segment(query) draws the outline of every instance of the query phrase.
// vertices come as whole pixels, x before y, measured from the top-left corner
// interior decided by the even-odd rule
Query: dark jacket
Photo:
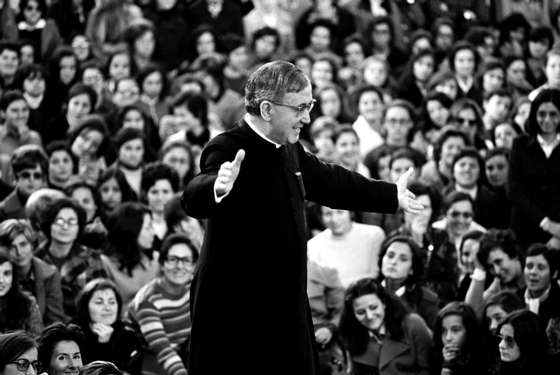
[[[389,183],[370,180],[338,166],[324,163],[305,151],[299,143],[278,148],[258,135],[242,120],[237,126],[211,140],[201,154],[201,173],[188,184],[183,199],[188,215],[198,218],[209,218],[205,240],[191,289],[192,333],[188,368],[191,375],[230,373],[257,374],[317,374],[317,357],[314,345],[314,334],[306,290],[307,266],[306,248],[307,236],[305,220],[304,198],[335,208],[351,210],[376,210],[394,213],[398,205],[396,186]],[[213,188],[217,173],[222,163],[233,160],[239,149],[244,149],[246,154],[237,179],[232,190],[219,204],[215,202]],[[216,361],[217,344],[226,342],[228,337],[234,337],[237,343],[220,352],[220,360]],[[227,312],[227,334],[222,325],[216,323],[223,319],[223,306],[237,306]],[[235,285],[236,292],[226,292],[227,285]]]
[[[61,286],[61,278],[59,273],[55,266],[51,265],[36,257],[32,258],[32,270],[35,289],[31,292],[36,298],[45,326],[55,322],[66,321],[66,317],[63,310],[63,298]]]
[[[0,222],[9,219],[26,219],[25,210],[25,202],[21,202],[20,196],[15,188],[0,204]]]
[[[407,288],[404,294],[402,297],[411,308],[415,312],[423,318],[429,328],[433,331],[435,324],[439,310],[439,299],[437,294],[428,288],[423,286],[415,285]]]

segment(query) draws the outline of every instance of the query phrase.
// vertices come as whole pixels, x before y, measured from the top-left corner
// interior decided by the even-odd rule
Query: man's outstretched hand
[[[408,180],[413,172],[413,168],[409,168],[405,173],[400,176],[396,183],[398,192],[398,198],[399,206],[405,211],[413,214],[417,214],[421,212],[424,208],[422,204],[417,201],[415,195],[407,189],[408,184]]]
[[[245,151],[241,148],[237,153],[233,161],[229,162],[225,162],[220,166],[214,186],[215,193],[219,197],[229,194],[233,187],[233,185],[238,176],[240,170],[241,164],[244,159],[245,155]]]

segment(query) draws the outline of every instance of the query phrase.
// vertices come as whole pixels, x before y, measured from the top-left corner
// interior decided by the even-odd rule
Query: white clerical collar
[[[252,123],[250,119],[250,115],[246,114],[244,118],[245,121],[248,125],[255,133],[268,142],[274,144],[276,148],[280,148],[282,145],[278,143],[271,140],[262,133],[257,127],[257,126]]]

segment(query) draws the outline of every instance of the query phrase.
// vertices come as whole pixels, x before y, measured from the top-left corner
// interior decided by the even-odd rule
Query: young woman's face
[[[450,115],[449,109],[442,105],[439,100],[429,100],[426,104],[426,108],[429,116],[431,120],[436,126],[440,128],[446,125],[449,118],[449,113]]]
[[[20,55],[21,65],[31,65],[35,63],[35,50],[33,46],[34,45],[22,45],[20,49]]]
[[[480,174],[480,168],[477,159],[473,157],[465,156],[456,161],[453,168],[453,176],[455,181],[457,185],[464,188],[471,189],[475,187],[478,181]]]
[[[103,134],[95,129],[84,129],[80,134],[75,140],[72,145],[72,151],[78,158],[83,157],[94,157],[103,141]]]
[[[14,101],[9,104],[4,112],[5,120],[7,124],[16,128],[23,128],[27,127],[30,112],[27,102],[23,99],[19,99]]]
[[[321,110],[323,115],[331,117],[336,118],[340,115],[342,103],[338,93],[335,89],[330,89],[322,92],[320,97],[321,99]]]
[[[119,81],[113,96],[113,101],[117,106],[121,108],[128,105],[132,105],[139,100],[140,96],[140,91],[138,86],[135,80],[129,78]]]
[[[367,91],[362,94],[359,99],[358,108],[359,114],[363,116],[369,122],[377,122],[382,120],[383,114],[383,104],[382,100],[379,96],[376,91]]]
[[[248,69],[250,64],[248,51],[246,46],[243,45],[236,48],[230,52],[228,60],[230,65],[236,68],[241,70]]]
[[[185,286],[192,279],[194,267],[194,261],[193,254],[189,246],[183,243],[179,243],[172,246],[169,250],[162,268],[163,275],[166,281],[172,285],[177,286]]]
[[[48,373],[51,375],[78,375],[79,371],[83,364],[80,349],[78,345],[75,341],[60,341],[55,346],[50,360]]]
[[[79,61],[84,61],[88,59],[90,55],[90,43],[85,35],[77,34],[72,40],[71,46],[75,54]]]
[[[330,64],[326,61],[319,60],[313,64],[311,74],[311,78],[318,88],[320,88],[328,84],[333,82],[334,73]]]
[[[385,306],[376,294],[373,293],[360,296],[353,301],[353,309],[354,315],[358,321],[360,323],[369,330],[373,331],[377,331],[384,325],[385,311]]]
[[[26,7],[21,11],[23,11],[23,15],[26,22],[31,25],[34,25],[41,19],[42,15],[38,2],[34,0],[29,0],[27,3]]]
[[[117,321],[118,303],[114,290],[109,288],[108,289],[96,290],[92,295],[88,303],[88,312],[92,323],[99,323],[107,325],[111,325]]]
[[[525,64],[523,60],[514,60],[507,68],[506,73],[507,77],[507,81],[515,86],[520,86],[524,84],[526,80],[526,68]]]
[[[416,197],[417,201],[423,205],[423,208],[421,212],[417,214],[411,214],[407,212],[404,213],[404,217],[406,225],[412,225],[413,221],[414,223],[421,224],[426,230],[430,224],[432,217],[433,210],[432,205],[431,198],[427,195],[420,195]]]
[[[17,369],[17,363],[9,363],[5,365],[2,375],[36,375],[39,373],[39,369],[33,366],[37,366],[38,354],[38,350],[35,346],[17,357],[15,361],[23,360],[24,359],[28,361],[31,365],[27,371],[23,372]]]
[[[136,138],[137,139],[132,139],[122,144],[119,150],[118,156],[119,162],[130,168],[138,168],[142,164],[144,156],[145,149],[144,148],[144,143],[142,139]]]
[[[373,27],[372,34],[372,40],[375,46],[382,48],[389,47],[391,40],[391,32],[389,24],[385,23],[381,23]]]
[[[68,102],[67,112],[69,116],[76,119],[80,119],[84,116],[90,114],[92,109],[92,104],[90,101],[90,97],[84,93],[71,97]]]
[[[434,70],[434,58],[428,55],[420,58],[416,60],[413,64],[413,74],[416,80],[420,82],[425,82],[429,79],[432,74]]]
[[[378,87],[382,87],[386,82],[388,77],[388,73],[386,68],[384,64],[380,61],[372,60],[365,66],[363,74],[364,81],[368,84]]]
[[[23,83],[23,91],[33,97],[38,97],[44,95],[46,87],[46,83],[44,78],[40,75],[36,75],[34,76],[30,76],[25,79]]]
[[[110,178],[101,184],[99,188],[99,192],[101,201],[104,206],[110,210],[115,208],[122,203],[122,193],[119,184],[115,178]]]
[[[538,107],[536,115],[537,122],[540,129],[540,133],[544,136],[548,136],[557,134],[560,121],[560,111],[552,102],[543,103]]]
[[[486,309],[485,315],[489,330],[492,334],[496,334],[497,327],[503,322],[507,315],[507,312],[499,305],[489,305]]]
[[[92,192],[89,188],[82,187],[75,189],[72,193],[71,198],[77,201],[86,213],[86,221],[89,222],[93,219],[97,210],[97,206]]]
[[[5,297],[10,290],[12,286],[13,274],[13,268],[10,262],[6,261],[0,265],[0,298]]]
[[[182,180],[190,170],[190,156],[188,152],[182,147],[174,147],[167,152],[162,158],[162,162],[170,166],[176,170]]]
[[[323,26],[318,26],[313,28],[310,35],[310,45],[314,50],[319,51],[328,51],[330,47],[331,37],[329,29]]]
[[[483,89],[486,93],[494,91],[503,87],[505,79],[504,71],[500,68],[496,68],[491,70],[486,71],[483,76]]]
[[[509,149],[511,149],[513,142],[517,135],[516,131],[511,124],[506,122],[507,123],[502,123],[498,125],[494,128],[494,133],[495,143],[496,147],[503,147]]]
[[[507,180],[509,165],[508,161],[504,155],[495,155],[487,160],[485,164],[486,176],[488,181],[492,186],[497,187],[503,186],[506,184]]]
[[[458,153],[465,147],[465,143],[462,137],[448,137],[442,144],[441,154],[440,158],[444,165],[451,167],[453,160]]]
[[[143,220],[142,226],[137,238],[137,243],[140,248],[145,249],[149,249],[152,247],[154,238],[154,232],[152,224],[152,218],[150,214],[145,214]]]
[[[353,133],[348,132],[340,135],[337,140],[335,144],[335,149],[338,156],[343,165],[351,166],[355,166],[359,161],[360,157],[359,148],[359,142],[357,138]]]
[[[407,243],[396,241],[391,244],[388,248],[382,259],[381,272],[386,279],[403,282],[412,274],[412,251]]]
[[[452,204],[446,213],[447,225],[450,232],[455,236],[461,236],[468,231],[473,219],[474,213],[473,207],[469,200],[465,200],[463,201],[458,201]]]
[[[142,90],[145,95],[153,99],[155,98],[159,98],[163,88],[163,78],[160,72],[155,71],[146,76],[143,82],[142,86]]]
[[[462,77],[473,77],[474,73],[475,65],[475,57],[473,53],[474,52],[469,49],[458,50],[454,59],[454,64],[455,70],[458,75]]]
[[[500,329],[499,336],[500,334],[500,341],[498,346],[500,354],[501,361],[506,362],[512,362],[517,360],[521,356],[520,349],[515,339],[513,326],[510,324],[504,324]]]
[[[153,55],[155,48],[155,39],[154,35],[152,31],[147,31],[139,36],[134,42],[134,51],[138,54],[147,58],[149,58]]]
[[[75,77],[77,72],[77,62],[75,56],[66,56],[62,57],[59,63],[59,75],[60,81],[64,84],[68,85]]]
[[[321,211],[323,224],[331,231],[333,235],[338,236],[348,233],[352,226],[352,219],[350,211],[328,208],[330,207],[322,206]]]
[[[130,109],[125,114],[123,119],[123,123],[122,127],[125,128],[131,128],[143,131],[145,126],[144,118],[139,110],[135,109]]]
[[[348,66],[354,69],[359,69],[359,67],[365,58],[365,55],[362,46],[358,42],[353,42],[348,44],[344,48],[344,58]]]
[[[128,53],[120,53],[113,56],[109,66],[109,76],[114,80],[118,80],[118,79],[130,77],[131,72],[130,71],[130,59]]]
[[[209,32],[203,32],[198,38],[196,42],[196,47],[198,55],[201,55],[214,52],[216,51],[214,36]]]
[[[467,107],[460,110],[457,114],[457,120],[459,124],[459,129],[465,133],[468,134],[470,139],[473,140],[477,131],[477,116],[475,112],[472,108]]]
[[[463,246],[461,252],[461,262],[469,273],[473,272],[475,267],[475,257],[478,252],[479,248],[479,240],[472,239],[468,239],[464,241]]]
[[[449,315],[443,318],[442,323],[441,339],[444,347],[450,348],[454,348],[460,351],[466,340],[467,334],[465,326],[464,326],[462,317],[458,315]]]
[[[65,150],[57,150],[52,153],[49,159],[49,179],[52,181],[63,182],[67,182],[71,176],[74,167],[72,158],[69,153]]]
[[[440,92],[447,95],[447,96],[453,100],[457,99],[458,89],[457,82],[453,79],[449,79],[440,83],[434,88],[436,92]]]
[[[551,270],[548,262],[542,254],[534,256],[529,256],[526,258],[524,270],[524,276],[528,291],[536,296],[540,296],[550,287],[552,280]]]
[[[531,56],[537,59],[542,59],[545,57],[548,50],[548,43],[546,39],[542,40],[532,41],[531,40],[528,42],[529,52]]]
[[[78,233],[79,229],[78,216],[76,212],[71,208],[67,207],[61,209],[56,216],[55,219],[51,225],[51,235],[52,239],[60,243],[67,244],[71,244],[76,240]]]
[[[157,181],[148,189],[146,197],[149,206],[152,212],[157,213],[163,213],[165,206],[173,196],[174,192],[172,187],[170,181],[166,179],[162,179]]]
[[[560,55],[553,55],[548,58],[548,61],[545,67],[545,74],[547,78],[548,84],[554,87],[558,87],[560,84]]]
[[[407,157],[400,157],[393,160],[390,164],[390,175],[391,181],[396,183],[400,176],[404,174],[409,168],[414,168],[414,161]]]
[[[516,116],[515,114],[514,120],[516,124],[522,127],[522,129],[525,129],[526,122],[529,116],[531,104],[530,102],[522,102],[517,109]]]
[[[27,269],[30,267],[34,254],[34,247],[30,240],[23,233],[17,235],[11,242],[10,254],[13,258],[12,259],[16,266],[20,268]]]

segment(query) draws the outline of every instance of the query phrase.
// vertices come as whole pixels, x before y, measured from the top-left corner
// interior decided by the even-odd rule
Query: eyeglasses
[[[277,105],[289,108],[297,112],[298,116],[304,113],[305,112],[310,112],[313,108],[316,103],[316,99],[312,99],[312,101],[308,103],[304,103],[297,106],[290,105],[282,103],[271,101],[270,102],[276,105]]]
[[[39,7],[38,6],[28,5],[25,8],[25,10],[30,11],[38,11],[39,9]]]
[[[502,335],[498,333],[497,332],[496,336],[499,341],[504,341],[505,345],[507,348],[511,348],[515,347],[516,343],[514,337],[507,335]]]
[[[456,119],[458,123],[464,123],[470,126],[476,125],[476,120],[469,119],[460,117],[459,117]]]
[[[67,225],[68,227],[72,227],[78,225],[78,220],[74,218],[71,218],[67,220],[62,218],[58,218],[54,220],[53,224],[59,227],[63,227]]]
[[[176,267],[180,263],[183,265],[192,267],[194,265],[193,261],[191,257],[184,257],[170,256],[166,258],[166,263],[173,267]]]
[[[452,211],[448,214],[454,219],[458,219],[457,218],[461,217],[465,219],[471,219],[473,216],[473,214],[469,212]]]
[[[35,172],[23,171],[17,174],[18,178],[24,179],[28,180],[32,178],[35,180],[41,180],[45,177],[44,176],[42,172]]]
[[[38,361],[32,361],[32,362],[27,359],[18,359],[18,360],[10,362],[7,363],[10,364],[15,364],[18,371],[25,372],[27,372],[30,366],[32,366],[37,372],[40,367],[40,362]]]

